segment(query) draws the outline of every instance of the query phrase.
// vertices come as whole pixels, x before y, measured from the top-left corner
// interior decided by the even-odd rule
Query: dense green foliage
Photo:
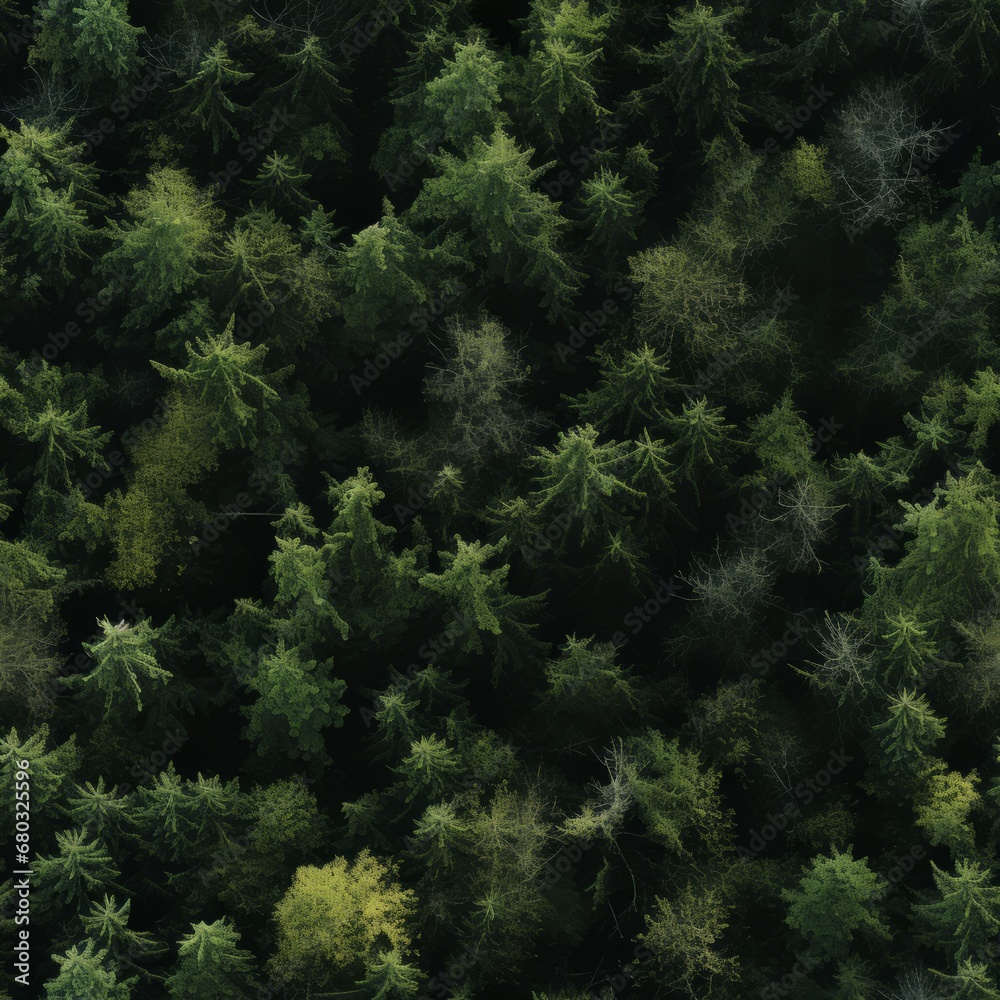
[[[236,0],[0,0],[4,46],[0,138],[0,841],[0,1000],[250,1000],[690,997],[694,1000],[1000,1000],[1000,243],[999,0],[519,1],[308,0],[272,5]]]

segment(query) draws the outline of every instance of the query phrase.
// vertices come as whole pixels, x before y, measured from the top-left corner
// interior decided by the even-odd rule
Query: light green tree
[[[126,329],[143,328],[161,316],[178,295],[191,292],[197,285],[209,255],[214,231],[222,223],[223,213],[213,203],[210,195],[198,187],[186,171],[171,167],[161,167],[150,172],[145,186],[133,188],[124,198],[125,221],[110,219],[107,225],[112,247],[101,260],[100,270],[103,275],[119,274],[108,287],[110,294],[127,298],[130,308],[121,321]]]
[[[104,965],[107,954],[106,949],[97,949],[93,941],[88,940],[82,950],[79,945],[73,945],[64,954],[51,956],[59,968],[58,974],[46,983],[46,1000],[80,1000],[85,997],[89,1000],[130,1000],[135,978],[119,982],[117,973]]]
[[[362,971],[366,958],[375,957],[386,941],[402,955],[408,954],[412,947],[409,925],[412,921],[416,899],[412,890],[402,888],[397,881],[395,867],[362,850],[352,862],[341,856],[321,867],[303,866],[296,871],[293,882],[275,909],[274,916],[279,935],[277,951],[270,965],[282,982],[329,983],[340,974]]]
[[[864,935],[874,938],[889,939],[889,929],[878,913],[877,904],[888,890],[888,884],[879,881],[877,874],[868,867],[867,858],[854,859],[850,848],[843,853],[833,849],[829,855],[816,855],[795,889],[782,890],[782,898],[789,904],[785,923],[808,941],[808,954],[815,957],[846,958],[857,937]]]
[[[143,710],[143,699],[148,699],[157,686],[167,684],[173,675],[167,670],[159,666],[156,645],[159,631],[146,619],[128,624],[123,621],[116,625],[104,618],[97,621],[101,634],[96,642],[82,644],[95,662],[94,668],[86,674],[77,674],[68,679],[67,684],[86,693],[93,692],[103,695],[103,718],[128,719]]]

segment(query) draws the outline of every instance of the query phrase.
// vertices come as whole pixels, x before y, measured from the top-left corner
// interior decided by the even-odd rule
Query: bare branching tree
[[[861,85],[835,117],[830,130],[830,144],[834,171],[840,187],[839,208],[854,228],[864,229],[880,220],[895,220],[902,217],[907,196],[920,182],[929,164],[943,148],[948,130],[938,122],[930,126],[921,124],[915,102],[902,82],[881,80]]]
[[[789,489],[779,489],[777,502],[780,512],[773,519],[762,515],[762,520],[773,526],[774,538],[769,544],[769,550],[793,572],[821,571],[824,565],[816,554],[816,548],[830,536],[834,525],[834,516],[844,505],[835,506],[829,503],[827,490],[817,483],[808,479],[796,481]]]
[[[606,784],[595,783],[591,786],[594,794],[582,807],[580,814],[566,819],[560,826],[560,831],[570,837],[614,840],[615,834],[622,826],[633,802],[630,784],[635,768],[626,755],[623,744],[621,740],[609,748],[603,762],[610,778]]]
[[[948,995],[948,991],[942,989],[934,980],[930,973],[923,968],[911,967],[904,972],[897,980],[897,988],[891,992],[879,991],[879,996],[888,1000],[943,1000]]]
[[[820,657],[818,661],[806,661],[812,671],[800,671],[819,688],[830,692],[839,705],[860,701],[876,681],[876,666],[873,652],[869,643],[870,635],[867,629],[850,614],[831,615],[826,613],[823,625],[819,629],[819,639],[814,645]]]

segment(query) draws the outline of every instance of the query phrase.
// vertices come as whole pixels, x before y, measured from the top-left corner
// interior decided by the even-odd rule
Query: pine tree
[[[530,498],[542,518],[566,514],[581,525],[581,541],[586,541],[593,531],[605,532],[624,525],[623,508],[645,498],[642,493],[625,483],[623,476],[629,451],[628,444],[611,441],[599,443],[597,429],[590,424],[559,432],[556,448],[538,447],[528,461],[537,471],[533,481],[535,487]]]
[[[642,198],[632,191],[627,177],[601,166],[595,176],[587,178],[582,182],[577,206],[585,228],[588,241],[597,247],[607,265],[611,266],[624,250],[636,241],[635,227],[642,221]]]
[[[212,132],[213,153],[217,153],[225,136],[236,139],[239,135],[231,120],[248,109],[233,102],[230,94],[238,85],[252,78],[252,73],[242,71],[236,61],[230,58],[225,41],[218,41],[201,60],[196,72],[180,87],[174,91],[183,95],[185,116],[203,130]]]
[[[657,352],[648,344],[643,344],[639,349],[624,351],[620,358],[608,355],[601,365],[601,379],[596,387],[577,397],[565,397],[580,420],[595,425],[603,435],[623,434],[628,436],[645,428],[655,433],[665,430],[670,419],[664,400],[679,390],[679,384],[669,376],[669,356]]]
[[[741,49],[729,29],[732,23],[744,13],[744,8],[734,7],[717,14],[712,6],[696,0],[693,5],[678,12],[668,19],[671,36],[668,41],[658,43],[652,52],[637,51],[639,61],[655,68],[659,80],[650,89],[654,94],[667,96],[673,107],[684,109],[681,124],[692,119],[698,132],[703,133],[718,125],[724,133],[734,133],[737,123],[744,121],[736,76],[752,60]]]
[[[72,8],[75,15],[73,54],[77,67],[85,81],[92,83],[102,82],[110,77],[119,90],[126,88],[132,81],[140,65],[138,42],[146,29],[133,27],[129,19],[126,0],[82,0],[81,6]]]
[[[925,941],[931,947],[942,951],[957,964],[985,953],[988,945],[995,941],[1000,930],[1000,888],[993,885],[990,870],[982,868],[977,862],[960,860],[955,862],[953,875],[943,871],[932,860],[931,864],[936,892],[935,901],[914,905],[913,915]]]
[[[339,78],[341,72],[329,57],[327,45],[319,35],[307,31],[303,36],[299,45],[290,52],[278,54],[278,59],[291,75],[278,91],[287,94],[290,101],[296,108],[305,107],[312,111],[314,119],[334,124],[341,135],[345,130],[338,113],[348,99],[350,91],[343,86]]]
[[[887,652],[883,675],[889,689],[926,682],[928,669],[932,664],[935,668],[947,664],[939,658],[937,644],[930,638],[932,625],[914,611],[900,608],[896,615],[886,616],[885,627],[889,630],[881,635],[887,644],[892,643]]]
[[[104,964],[107,954],[104,949],[95,949],[94,942],[88,940],[82,950],[79,945],[72,945],[65,954],[51,956],[60,968],[57,976],[46,983],[46,1000],[130,1000],[135,979],[118,982],[117,972],[107,969]]]
[[[503,73],[503,63],[489,48],[482,37],[476,36],[466,43],[456,44],[453,59],[446,59],[440,73],[426,84],[424,90],[424,112],[427,119],[414,129],[414,138],[435,130],[458,150],[470,149],[474,137],[488,138],[499,120],[500,86]]]
[[[850,499],[851,521],[852,531],[857,534],[870,523],[873,517],[888,507],[887,492],[891,487],[905,487],[906,475],[860,450],[834,460],[835,485],[839,495]]]
[[[708,466],[725,467],[724,462],[730,455],[734,442],[732,438],[733,425],[726,423],[723,407],[710,407],[706,397],[702,396],[693,402],[684,403],[680,414],[668,416],[667,425],[671,448],[681,456],[677,469],[679,474],[685,476],[694,487],[697,496],[697,478]]]
[[[386,951],[380,950],[375,957],[366,963],[365,977],[357,982],[364,992],[366,1000],[399,1000],[417,994],[425,977],[417,966],[405,962],[397,949]]]
[[[339,603],[352,624],[372,639],[396,633],[423,604],[424,596],[418,585],[418,568],[424,563],[416,549],[406,550],[398,555],[393,552],[391,543],[397,531],[377,519],[373,511],[386,496],[374,481],[368,467],[360,467],[356,474],[339,483],[329,480],[328,499],[336,512],[328,532],[324,532],[324,561],[332,574],[352,580],[349,592]]]
[[[178,957],[171,975],[165,981],[172,1000],[200,1000],[209,996],[221,1000],[243,1000],[250,985],[250,973],[255,964],[252,952],[239,948],[240,934],[223,918],[208,924],[203,921],[191,924],[191,933],[179,940]]]
[[[156,956],[166,951],[166,945],[158,941],[151,933],[133,930],[129,927],[131,899],[119,905],[115,896],[105,893],[101,902],[91,902],[89,913],[79,913],[80,922],[86,935],[106,952],[114,962],[129,966],[134,965],[134,959]]]
[[[138,42],[146,30],[131,25],[126,0],[44,0],[37,11],[38,25],[36,38],[29,51],[29,65],[48,64],[56,75],[66,73],[88,86],[106,87],[109,82],[120,92],[131,85],[141,64]]]
[[[933,500],[923,505],[900,501],[904,513],[900,528],[913,537],[907,540],[903,557],[891,568],[877,562],[870,569],[877,591],[866,603],[866,609],[876,612],[902,603],[923,609],[924,614],[939,620],[949,621],[966,617],[982,604],[987,594],[1000,587],[1000,505],[995,496],[992,477],[978,462],[967,475],[957,478],[948,472],[943,485],[935,486]]]
[[[428,736],[423,736],[411,743],[409,753],[394,770],[402,776],[405,785],[410,789],[406,801],[411,801],[419,795],[424,794],[431,798],[440,798],[449,785],[454,785],[461,771],[461,764],[455,757],[454,748],[447,745],[446,741],[439,738],[433,733]]]
[[[529,45],[529,52],[520,86],[522,104],[529,109],[528,121],[533,121],[550,145],[560,140],[563,128],[569,123],[581,129],[591,128],[605,112],[597,100],[598,65],[603,59],[603,44],[612,20],[612,14],[591,14],[590,3],[571,0],[537,0],[525,22],[524,36]]]
[[[909,770],[927,754],[936,742],[944,737],[946,720],[938,718],[931,707],[926,696],[904,688],[898,695],[890,696],[885,719],[873,727],[873,731],[881,734],[881,744],[887,760],[893,767]]]
[[[973,425],[968,441],[968,446],[975,451],[980,452],[986,448],[988,433],[995,424],[1000,421],[1000,380],[991,367],[987,367],[974,375],[971,384],[965,385],[965,404],[958,422]]]
[[[112,436],[111,432],[102,433],[98,425],[87,426],[87,402],[82,402],[72,411],[62,409],[57,402],[47,401],[44,409],[31,415],[18,430],[29,441],[39,447],[40,454],[34,470],[39,480],[56,490],[65,491],[71,487],[71,469],[74,461],[82,459],[94,468],[111,469],[104,457],[104,450]]]
[[[403,220],[398,218],[389,200],[384,198],[382,219],[353,235],[351,245],[334,251],[332,265],[334,286],[339,308],[359,346],[365,344],[376,331],[394,324],[402,324],[414,311],[442,292],[448,294],[455,275],[466,268],[459,256],[455,239],[445,239],[437,245],[419,235]]]
[[[272,152],[264,160],[252,184],[253,197],[268,208],[284,214],[289,217],[298,218],[303,213],[308,212],[313,204],[302,188],[311,179],[311,175],[303,171],[298,163],[288,155]]]
[[[439,175],[427,179],[411,210],[416,220],[433,220],[448,223],[461,220],[463,236],[469,240],[474,253],[507,283],[518,281],[543,292],[542,306],[547,307],[550,320],[566,315],[581,282],[581,275],[575,270],[563,245],[563,233],[569,223],[559,212],[558,205],[534,187],[538,180],[554,163],[531,168],[532,148],[523,149],[498,126],[488,140],[475,136],[468,152],[461,158],[449,153],[429,156]]]
[[[226,447],[254,447],[263,431],[276,429],[276,423],[268,413],[280,396],[271,383],[279,381],[290,369],[284,369],[271,373],[264,371],[264,361],[269,349],[263,344],[253,346],[247,342],[237,343],[234,337],[235,317],[231,317],[223,332],[185,345],[189,363],[182,369],[174,369],[154,360],[150,364],[187,399],[211,417],[213,440]]]
[[[187,804],[182,778],[177,774],[173,761],[169,761],[148,786],[139,788],[135,794],[137,801],[133,822],[140,833],[143,846],[150,852],[175,860],[194,852],[194,841],[189,838],[189,827],[186,816]]]
[[[161,316],[178,295],[191,292],[198,284],[209,253],[214,230],[222,221],[223,213],[213,205],[210,194],[198,188],[191,176],[184,170],[161,166],[150,172],[145,186],[132,188],[124,199],[126,221],[108,220],[108,233],[114,244],[103,258],[98,270],[105,275],[120,274],[108,287],[109,293],[127,298],[130,308],[121,321],[125,329],[142,328]]]
[[[545,645],[531,635],[538,625],[530,620],[538,614],[547,591],[529,598],[510,594],[506,581],[510,568],[508,564],[487,570],[486,565],[498,552],[498,547],[477,541],[468,543],[455,535],[456,551],[439,551],[442,573],[425,573],[418,582],[437,596],[438,600],[450,613],[449,630],[457,640],[456,645],[461,651],[483,653],[483,636],[494,635],[493,677],[495,682],[506,664],[519,662],[545,649]]]
[[[945,77],[958,88],[963,78],[972,77],[976,83],[981,84],[991,77],[995,71],[993,54],[1000,39],[1000,11],[993,0],[973,0],[963,3],[956,0],[947,0],[931,8],[927,29],[924,34],[925,51],[944,72]]]
[[[544,670],[548,687],[540,707],[547,713],[567,714],[590,733],[595,725],[602,728],[611,718],[621,720],[635,713],[643,714],[642,690],[629,669],[617,663],[617,647],[612,642],[597,642],[594,637],[579,639],[574,634],[566,637],[558,659],[548,661]]]
[[[314,333],[319,323],[331,314],[334,306],[333,289],[324,251],[317,249],[306,253],[294,238],[294,231],[270,209],[253,206],[235,221],[231,230],[222,240],[219,252],[213,255],[214,265],[211,274],[214,301],[223,315],[234,313],[242,317],[260,314],[267,320],[261,330],[278,334],[290,345],[301,345]]]
[[[82,784],[73,784],[75,795],[67,798],[68,814],[73,823],[100,837],[110,845],[116,844],[125,826],[134,821],[134,801],[129,795],[119,795],[117,787],[106,788],[103,776],[99,776],[96,785],[89,781]]]
[[[148,698],[154,686],[166,684],[174,675],[159,666],[155,644],[158,637],[158,630],[154,629],[148,620],[114,625],[106,617],[97,623],[103,634],[96,643],[83,643],[84,648],[95,660],[95,668],[88,673],[74,675],[67,683],[86,692],[96,691],[104,694],[103,718],[128,718],[143,710],[143,698]]]
[[[428,805],[415,825],[411,850],[431,868],[451,868],[459,857],[469,850],[470,825],[460,814],[453,802],[443,802]]]
[[[306,508],[301,506],[288,508],[284,516],[276,525],[276,547],[269,557],[272,578],[277,586],[274,608],[288,616],[273,621],[283,635],[294,641],[311,645],[321,638],[326,628],[335,628],[345,640],[350,629],[334,602],[333,575],[330,571],[331,547],[310,544],[309,540],[318,533]],[[293,526],[293,521],[302,521],[302,527]]]
[[[800,479],[809,475],[813,468],[813,432],[794,405],[790,390],[786,390],[781,399],[769,413],[758,416],[752,419],[749,447],[753,449],[761,464],[760,470],[748,479],[750,484],[761,486],[772,480]]]
[[[89,258],[91,245],[95,234],[87,219],[87,213],[76,201],[72,183],[67,189],[57,191],[46,187],[40,190],[34,203],[29,227],[28,238],[33,257],[42,269],[58,274],[63,282],[68,282],[73,276],[73,267],[78,267],[81,261]]]
[[[704,766],[697,752],[682,749],[677,739],[667,740],[659,731],[648,729],[642,734],[627,741],[624,746],[625,761],[624,770],[628,794],[635,802],[649,837],[675,855],[690,859],[698,848],[707,848],[711,854],[717,854],[726,841],[730,818],[723,810],[719,791],[720,773]]]
[[[48,857],[39,855],[34,864],[38,894],[42,903],[75,907],[79,912],[85,902],[107,887],[120,873],[102,841],[98,838],[88,839],[86,831],[81,829],[55,833],[58,854]]]
[[[948,1000],[1000,1000],[1000,991],[990,973],[989,965],[972,959],[965,959],[958,966],[954,974],[948,974],[934,970],[930,970],[944,986]]]
[[[79,753],[76,746],[76,734],[71,735],[63,744],[50,745],[50,732],[48,724],[42,724],[28,735],[21,736],[17,728],[11,728],[0,740],[0,777],[5,783],[5,787],[13,789],[16,784],[16,773],[20,771],[19,762],[27,759],[30,763],[30,783],[31,807],[34,812],[43,815],[58,802],[71,783],[78,764]],[[0,801],[0,816],[13,830],[14,814],[14,797],[9,795],[6,802]]]
[[[245,847],[234,846],[233,852],[220,852],[217,864],[205,874],[219,877],[219,898],[241,912],[268,918],[292,879],[297,866],[315,858],[329,842],[330,834],[327,818],[318,808],[315,796],[300,780],[280,779],[267,786],[259,787],[250,792],[244,811],[255,833]]]

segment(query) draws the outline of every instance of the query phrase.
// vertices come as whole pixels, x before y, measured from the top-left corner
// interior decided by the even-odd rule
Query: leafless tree
[[[792,572],[821,571],[824,565],[816,554],[816,547],[828,538],[833,528],[834,516],[844,505],[835,506],[829,503],[827,491],[813,480],[801,479],[787,489],[779,489],[777,503],[782,512],[771,518],[762,515],[762,521],[775,526],[773,539],[768,547]]]
[[[819,630],[819,640],[816,647],[820,660],[806,662],[814,670],[810,673],[803,671],[817,687],[830,691],[840,705],[860,699],[875,681],[875,664],[873,655],[868,644],[870,633],[850,614],[840,614],[832,616],[827,612],[823,624]]]
[[[560,827],[561,832],[569,836],[588,839],[603,838],[614,840],[615,832],[621,828],[633,802],[630,785],[635,769],[625,753],[623,742],[620,740],[609,748],[603,762],[610,778],[607,784],[592,784],[594,796],[584,804],[579,815],[566,819]]]
[[[834,171],[840,186],[839,208],[854,228],[863,229],[880,220],[893,220],[902,218],[906,197],[920,182],[928,166],[943,148],[948,130],[938,122],[930,126],[921,124],[915,102],[903,82],[879,80],[861,85],[836,116],[830,130],[830,143]]]
[[[931,975],[924,968],[911,967],[897,979],[898,987],[891,992],[885,992],[880,990],[879,995],[887,1000],[943,1000],[949,994],[936,985]]]

